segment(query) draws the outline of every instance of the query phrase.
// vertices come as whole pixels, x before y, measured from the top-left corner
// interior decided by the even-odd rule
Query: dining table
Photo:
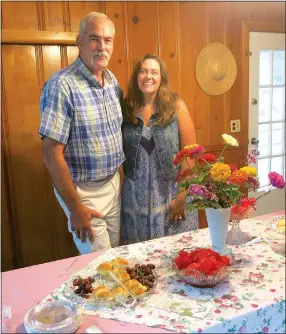
[[[25,333],[24,316],[36,305],[47,300],[64,300],[68,297],[63,292],[67,281],[76,273],[91,265],[96,266],[105,261],[118,257],[137,259],[141,263],[153,263],[156,267],[157,284],[152,294],[134,307],[130,308],[119,307],[110,309],[106,308],[91,310],[83,315],[82,323],[75,333],[85,333],[90,326],[95,326],[101,333],[170,333],[174,332],[195,333],[285,333],[285,254],[276,252],[272,245],[281,243],[281,236],[274,231],[268,223],[271,218],[280,215],[285,215],[284,211],[253,217],[240,222],[241,229],[248,232],[253,242],[241,245],[227,245],[227,250],[234,256],[235,264],[226,280],[212,288],[198,288],[187,284],[178,277],[174,268],[172,259],[180,250],[195,247],[212,247],[208,228],[205,228],[130,245],[124,245],[101,252],[93,253],[8,271],[1,274],[2,307],[8,304],[11,308],[11,320],[6,324],[11,333]]]

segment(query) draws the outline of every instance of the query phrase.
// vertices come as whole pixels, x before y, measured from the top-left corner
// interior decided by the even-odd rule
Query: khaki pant
[[[120,230],[120,174],[118,170],[114,175],[102,181],[90,182],[84,182],[74,183],[76,187],[79,196],[83,205],[89,208],[97,211],[103,215],[103,218],[93,218],[91,221],[92,228],[94,233],[94,241],[92,245],[88,239],[83,244],[80,239],[77,238],[75,232],[71,231],[70,214],[66,206],[56,190],[54,190],[57,200],[63,209],[68,219],[68,230],[72,233],[75,244],[81,254],[85,254],[97,251],[103,251],[113,247],[119,246]]]

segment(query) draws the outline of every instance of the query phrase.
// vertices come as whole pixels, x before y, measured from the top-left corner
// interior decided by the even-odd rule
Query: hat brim
[[[233,55],[229,49],[222,44],[218,43],[210,43],[201,51],[197,59],[196,66],[196,76],[198,83],[203,91],[209,95],[221,95],[227,92],[231,88],[235,81],[237,74],[237,68],[235,60]],[[215,60],[223,65],[225,69],[224,77],[220,80],[216,80],[212,75],[212,71],[209,64]]]

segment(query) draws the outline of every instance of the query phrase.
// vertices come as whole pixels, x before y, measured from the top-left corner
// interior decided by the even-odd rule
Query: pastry
[[[105,262],[105,263],[100,264],[97,268],[98,273],[104,276],[108,276],[113,267],[112,266],[109,262]]]
[[[118,273],[117,277],[119,281],[123,283],[129,280],[130,280],[130,275],[125,271],[126,272],[122,272]]]
[[[128,261],[126,259],[122,258],[118,257],[120,258],[113,259],[111,262],[111,263],[113,266],[114,267],[124,267],[128,266]]]
[[[283,219],[279,219],[276,223],[277,229],[281,232],[285,232],[285,218]]]
[[[128,296],[128,292],[126,288],[125,290],[123,287],[117,287],[112,290],[112,294],[113,298],[117,299],[116,298],[124,297]]]
[[[141,284],[140,285],[139,287],[132,292],[134,294],[132,295],[138,296],[142,295],[147,291],[147,287]]]
[[[116,275],[117,278],[120,273],[128,272],[123,268],[113,268],[112,271],[112,273]]]
[[[141,284],[141,283],[134,279],[133,279],[125,282],[124,285],[133,295],[140,295],[145,293],[147,289],[146,287]]]
[[[100,299],[109,300],[110,300],[114,297],[112,297],[112,292],[103,285],[94,288],[93,292],[92,292],[94,296]]]

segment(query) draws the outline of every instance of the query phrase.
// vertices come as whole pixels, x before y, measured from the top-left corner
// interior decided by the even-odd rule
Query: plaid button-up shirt
[[[120,101],[122,92],[113,74],[108,70],[104,68],[104,87],[101,86],[96,78],[78,57],[74,63],[53,75],[43,86],[40,104],[41,118],[39,133],[42,137],[47,136],[65,145],[64,156],[74,182],[85,182],[101,180],[111,175],[118,169],[125,159],[122,146],[122,136],[121,132],[122,116]]]

